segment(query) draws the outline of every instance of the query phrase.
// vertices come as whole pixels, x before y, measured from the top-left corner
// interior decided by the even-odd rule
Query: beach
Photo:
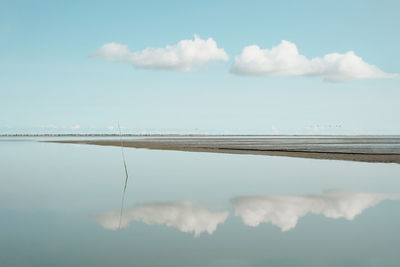
[[[174,137],[167,136],[161,137],[123,138],[123,147],[140,148],[162,150],[169,150],[218,153],[261,155],[333,160],[339,160],[384,163],[400,163],[400,137],[396,136],[360,136],[356,137],[342,136],[317,137],[313,136],[281,136],[277,137],[271,136],[266,137],[244,136],[236,137],[216,136]],[[121,146],[121,140],[116,138],[105,140],[50,140],[46,142],[98,145],[105,146]]]

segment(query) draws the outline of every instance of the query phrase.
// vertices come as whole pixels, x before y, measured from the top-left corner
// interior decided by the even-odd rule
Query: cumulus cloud
[[[280,44],[270,49],[261,49],[258,45],[253,45],[245,47],[240,55],[235,56],[234,63],[231,69],[232,73],[240,75],[278,76],[294,76],[298,75],[323,77],[325,81],[338,82],[351,80],[375,78],[390,78],[399,77],[399,74],[389,74],[384,72],[377,67],[369,64],[364,61],[352,51],[347,52],[343,54],[337,53],[326,54],[326,56],[309,59],[300,54],[295,44],[288,41],[282,40]]]
[[[131,209],[124,212],[121,222],[121,228],[125,228],[133,221],[140,221],[148,225],[160,224],[176,228],[183,232],[188,232],[193,233],[196,238],[203,232],[211,234],[216,230],[217,226],[226,220],[229,214],[227,211],[210,211],[190,201],[179,201],[177,202],[163,202],[139,204]],[[109,212],[93,216],[95,220],[99,222],[104,228],[114,230],[118,229],[120,216],[118,212]]]
[[[210,61],[217,60],[227,61],[229,57],[223,48],[218,48],[217,43],[211,38],[204,40],[195,34],[194,40],[182,40],[174,45],[168,45],[164,48],[147,48],[141,51],[132,52],[127,45],[115,43],[109,43],[102,46],[102,47],[92,54],[93,57],[110,61],[114,61],[132,64],[134,66],[138,68],[153,69],[175,70],[178,71],[189,71]]]
[[[255,227],[262,223],[270,223],[278,227],[283,231],[287,231],[294,228],[297,224],[299,219],[309,213],[317,214],[321,214],[328,218],[336,219],[339,218],[344,218],[348,220],[352,220],[366,209],[372,207],[385,200],[396,200],[400,199],[398,195],[386,194],[381,194],[363,193],[335,190],[330,190],[320,195],[298,196],[260,196],[238,197],[233,199],[232,203],[235,211],[235,215],[240,216],[246,225]]]

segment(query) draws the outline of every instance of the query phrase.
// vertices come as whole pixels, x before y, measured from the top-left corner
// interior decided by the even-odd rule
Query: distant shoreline
[[[362,134],[363,135],[353,134],[304,134],[284,134],[280,135],[272,134],[121,134],[123,135],[117,134],[71,134],[65,133],[67,134],[0,134],[0,137],[121,137],[119,136],[128,137],[190,137],[217,137],[221,136],[232,137],[311,137],[346,137],[375,138],[396,137],[400,138],[400,134],[398,135],[392,135],[388,134],[384,135],[380,134],[372,134],[368,135]]]

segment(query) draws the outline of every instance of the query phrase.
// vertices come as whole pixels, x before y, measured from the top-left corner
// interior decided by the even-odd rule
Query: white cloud
[[[261,49],[258,45],[253,45],[245,47],[240,55],[235,56],[234,63],[231,69],[232,73],[240,75],[278,76],[294,76],[298,75],[323,77],[325,81],[337,82],[360,79],[379,78],[390,78],[399,77],[399,74],[389,74],[384,72],[377,67],[369,64],[364,61],[352,51],[347,52],[343,54],[337,53],[333,53],[320,57],[309,59],[299,53],[295,44],[288,41],[282,40],[280,44],[270,49]]]
[[[190,201],[181,201],[177,202],[163,202],[140,204],[137,205],[131,209],[124,212],[121,222],[121,228],[125,228],[133,221],[140,221],[146,224],[160,224],[176,228],[183,232],[190,232],[194,233],[195,237],[199,236],[202,232],[206,232],[211,235],[216,230],[217,226],[225,221],[229,214],[227,211],[216,212],[212,212]],[[114,230],[118,229],[119,225],[119,212],[109,212],[93,216],[95,217],[93,218],[100,223],[104,228]]]
[[[168,45],[164,48],[147,48],[141,51],[132,52],[127,45],[124,45],[116,43],[109,43],[104,45],[98,50],[91,55],[94,57],[110,61],[114,61],[132,64],[133,65],[138,68],[171,70],[184,71],[189,71],[210,61],[215,60],[220,60],[227,61],[229,57],[223,48],[218,48],[217,43],[211,38],[204,40],[195,34],[194,40],[182,40],[174,45]]]
[[[81,127],[81,126],[77,124],[77,125],[72,126],[71,129],[75,129],[74,130],[82,128]]]
[[[352,220],[366,209],[374,206],[384,200],[398,200],[400,196],[389,194],[381,194],[361,193],[345,191],[340,191],[332,190],[320,195],[298,196],[282,196],[238,197],[233,199],[232,203],[235,211],[235,215],[240,216],[246,225],[255,227],[262,223],[270,223],[278,227],[283,231],[287,231],[294,228],[297,224],[299,218],[304,216],[308,213],[321,214],[326,217],[335,219],[340,218],[344,218],[348,220]]]

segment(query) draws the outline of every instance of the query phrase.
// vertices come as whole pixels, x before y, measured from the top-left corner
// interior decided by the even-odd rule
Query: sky
[[[15,1],[0,0],[0,133],[43,133],[47,132],[70,133],[115,133],[118,121],[125,133],[307,134],[400,134],[399,116],[400,112],[400,68],[399,1],[64,1]]]

